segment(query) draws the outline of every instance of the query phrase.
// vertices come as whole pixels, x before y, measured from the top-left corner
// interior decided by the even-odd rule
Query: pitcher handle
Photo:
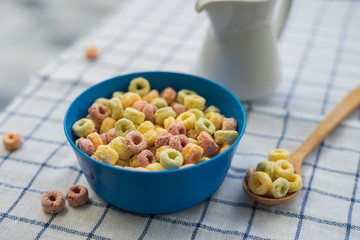
[[[281,35],[286,21],[289,14],[290,9],[292,4],[292,0],[278,0],[278,1],[275,7],[274,16],[274,33],[277,38],[278,39],[279,39]]]

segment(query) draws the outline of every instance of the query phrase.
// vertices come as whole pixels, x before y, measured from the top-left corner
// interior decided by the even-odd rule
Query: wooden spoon
[[[293,164],[295,172],[301,176],[301,167],[302,163],[305,158],[329,133],[333,131],[336,126],[340,123],[351,113],[360,105],[360,85],[353,90],[332,110],[303,143],[303,144],[290,155],[289,161]],[[243,182],[243,188],[245,192],[249,197],[258,202],[267,205],[274,205],[283,203],[287,202],[291,200],[297,196],[298,192],[288,194],[283,198],[278,199],[267,196],[260,196],[256,195],[250,191],[245,176]]]

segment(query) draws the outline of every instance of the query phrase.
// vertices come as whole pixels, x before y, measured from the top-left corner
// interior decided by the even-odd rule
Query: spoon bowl
[[[289,161],[293,164],[294,168],[296,174],[301,175],[301,166],[303,161],[306,157],[314,148],[318,146],[323,139],[331,132],[351,113],[360,105],[360,85],[353,90],[349,93],[346,96],[324,119],[315,129],[310,135],[302,144],[302,145],[291,154]],[[256,201],[265,205],[272,205],[281,204],[292,200],[297,196],[298,192],[288,193],[285,197],[281,198],[275,198],[268,196],[262,196],[256,195],[250,191],[246,178],[245,176],[243,182],[243,188],[246,194],[252,199]]]

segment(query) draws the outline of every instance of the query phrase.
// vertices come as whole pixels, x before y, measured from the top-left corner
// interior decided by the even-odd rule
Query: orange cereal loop
[[[159,92],[156,90],[151,90],[148,94],[143,97],[142,99],[149,103],[151,103],[153,99],[158,98],[159,96]]]
[[[6,133],[3,137],[3,142],[5,149],[11,151],[15,150],[19,148],[21,144],[21,137],[19,133],[13,132],[8,132],[10,133]]]
[[[219,154],[227,150],[232,144],[227,142],[222,145],[218,154]]]
[[[175,90],[173,88],[169,87],[165,88],[161,93],[160,96],[166,100],[168,104],[171,104],[175,99],[177,94]]]
[[[203,148],[197,145],[192,143],[188,143],[183,149],[182,151],[182,155],[184,159],[184,165],[187,164],[193,163],[194,164],[198,163],[202,156],[203,156],[204,150]]]
[[[94,146],[94,150],[96,151],[99,145],[103,145],[103,142],[100,136],[97,132],[92,132],[94,133],[89,134],[86,138],[90,140],[92,142]]]
[[[141,96],[139,94],[131,92],[126,92],[128,93],[125,93],[121,99],[121,102],[124,109],[133,105],[136,101],[141,100]]]
[[[88,60],[93,60],[97,58],[99,54],[99,50],[96,47],[92,46],[90,47],[88,47],[85,52],[85,55]]]

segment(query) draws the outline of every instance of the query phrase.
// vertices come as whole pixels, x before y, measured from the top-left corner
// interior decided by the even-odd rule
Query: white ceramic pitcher
[[[280,35],[291,5],[291,0],[197,0],[196,9],[199,12],[205,9],[212,23],[205,38],[195,70],[196,74],[205,77],[221,84],[230,90],[241,100],[251,100],[261,98],[268,95],[277,85],[281,78],[280,67],[276,44],[277,39]]]

